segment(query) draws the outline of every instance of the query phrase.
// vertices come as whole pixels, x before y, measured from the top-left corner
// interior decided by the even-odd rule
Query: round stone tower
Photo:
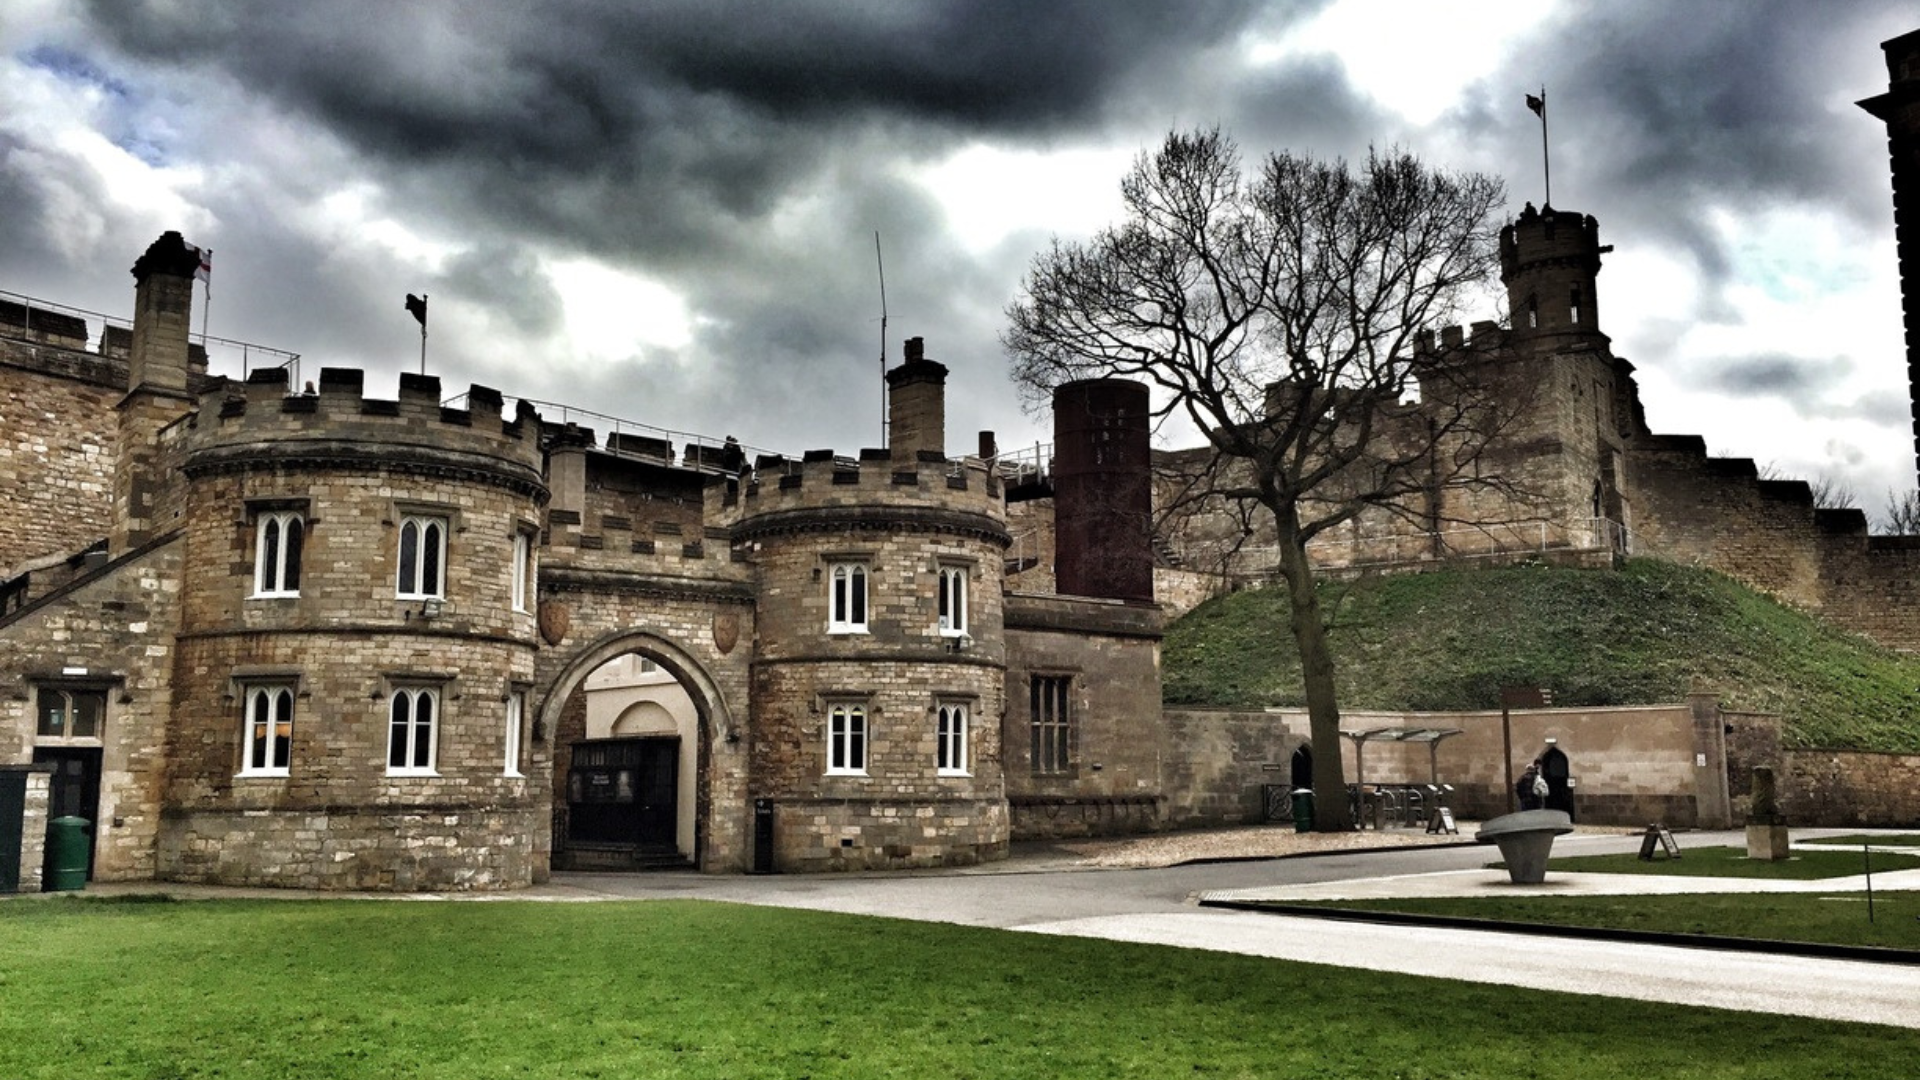
[[[1010,832],[1000,742],[1005,670],[1001,577],[1009,539],[998,479],[980,462],[946,460],[938,420],[946,368],[922,357],[915,339],[891,400],[895,448],[862,450],[855,460],[816,450],[799,462],[763,457],[751,474],[716,495],[737,555],[755,565],[757,601],[751,725],[750,794],[772,806],[771,863],[779,870],[865,869],[969,864],[1004,857]]]
[[[516,887],[533,881],[534,840],[547,826],[548,807],[526,777],[526,692],[533,679],[536,633],[530,590],[532,553],[547,490],[542,483],[537,419],[529,409],[505,419],[499,393],[474,386],[467,410],[444,409],[437,377],[402,375],[398,401],[366,400],[359,371],[325,369],[314,387],[295,393],[281,368],[205,395],[194,421],[177,432],[184,484],[183,597],[169,732],[170,769],[158,869],[164,879],[325,888],[443,889]]]
[[[1602,255],[1613,249],[1599,244],[1597,220],[1591,216],[1548,208],[1537,210],[1529,203],[1515,221],[1503,228],[1500,235],[1501,281],[1506,286],[1514,333],[1524,339],[1600,337],[1596,285]]]

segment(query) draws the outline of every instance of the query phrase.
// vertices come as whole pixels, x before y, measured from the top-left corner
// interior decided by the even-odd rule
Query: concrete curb
[[[1270,902],[1202,898],[1197,904],[1202,907],[1339,921],[1481,931],[1680,947],[1688,948],[1920,966],[1920,950],[1897,949],[1809,942],[1779,941],[1722,936],[1528,923],[1476,918],[1315,906]]]

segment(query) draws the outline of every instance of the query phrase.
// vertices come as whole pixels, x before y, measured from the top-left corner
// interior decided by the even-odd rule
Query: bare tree
[[[1859,504],[1854,491],[1845,481],[1826,473],[1820,473],[1814,480],[1805,482],[1815,509],[1856,509]],[[1770,461],[1756,469],[1756,478],[1763,481],[1795,482],[1796,478],[1792,477],[1775,463]]]
[[[1904,536],[1920,535],[1920,490],[1911,490],[1897,494],[1889,489],[1882,520],[1889,535]]]
[[[1496,425],[1493,397],[1467,349],[1435,351],[1421,331],[1455,321],[1459,308],[1484,285],[1497,261],[1495,213],[1503,200],[1503,185],[1488,176],[1432,170],[1408,154],[1372,152],[1359,166],[1285,153],[1269,154],[1249,176],[1233,141],[1217,130],[1170,134],[1157,152],[1141,155],[1121,182],[1126,218],[1085,243],[1060,242],[1035,257],[1003,338],[1017,383],[1038,396],[1069,380],[1107,377],[1140,378],[1156,389],[1156,408],[1197,426],[1209,449],[1174,497],[1255,506],[1273,519],[1310,719],[1317,829],[1349,827],[1332,656],[1307,548],[1313,538],[1372,507],[1405,508],[1470,468]]]

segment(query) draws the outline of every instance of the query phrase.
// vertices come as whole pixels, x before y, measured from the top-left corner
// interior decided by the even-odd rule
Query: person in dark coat
[[[1515,785],[1515,790],[1521,811],[1544,809],[1547,786],[1541,774],[1540,763],[1537,759],[1528,765]]]

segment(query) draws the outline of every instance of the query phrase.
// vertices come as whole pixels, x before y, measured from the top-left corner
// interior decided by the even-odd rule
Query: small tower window
[[[1538,327],[1538,319],[1537,300],[1530,295],[1527,301],[1526,320],[1527,329],[1534,329]]]
[[[300,513],[291,510],[260,514],[256,521],[255,597],[291,597],[299,595],[304,528],[304,522]]]
[[[439,598],[443,595],[444,581],[442,571],[446,550],[447,521],[443,518],[419,515],[406,515],[400,523],[396,596],[401,599]]]
[[[1575,325],[1581,324],[1581,299],[1579,286],[1575,285],[1571,288],[1569,305],[1570,315],[1570,324]]]
[[[829,633],[866,633],[868,620],[867,602],[868,568],[864,563],[845,562],[831,564],[829,571]]]

